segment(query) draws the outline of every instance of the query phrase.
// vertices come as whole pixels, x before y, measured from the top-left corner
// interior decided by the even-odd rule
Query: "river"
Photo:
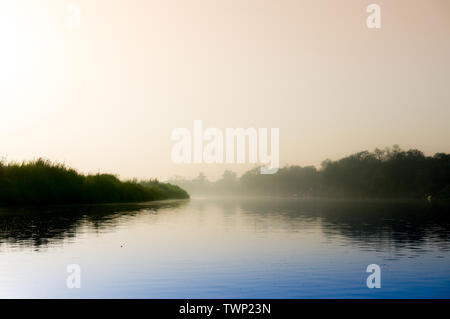
[[[259,198],[194,198],[190,200],[134,204],[120,204],[10,209],[0,208],[0,298],[450,298],[450,209],[424,202],[406,201],[396,202],[388,201],[314,200]],[[369,289],[366,284],[367,274],[366,269],[369,264],[380,265],[381,288]],[[73,268],[76,264],[80,288],[68,288],[67,280]]]

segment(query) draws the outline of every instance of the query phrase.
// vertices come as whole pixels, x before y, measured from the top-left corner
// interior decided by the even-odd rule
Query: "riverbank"
[[[140,181],[121,181],[116,175],[106,174],[84,175],[62,164],[40,159],[34,161],[19,163],[0,163],[0,205],[6,206],[15,205],[79,204],[110,203],[143,202],[170,199],[184,199],[189,198],[189,194],[178,186],[167,183],[162,183],[156,180]]]

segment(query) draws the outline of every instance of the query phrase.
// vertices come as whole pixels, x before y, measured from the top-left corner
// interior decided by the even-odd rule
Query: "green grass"
[[[8,163],[0,162],[0,205],[36,205],[59,204],[101,203],[124,202],[138,202],[167,199],[180,199],[189,198],[187,192],[177,186],[152,180],[143,182],[131,181],[121,181],[116,176],[108,174],[84,175],[62,164],[55,163],[42,159],[34,161],[19,163]]]

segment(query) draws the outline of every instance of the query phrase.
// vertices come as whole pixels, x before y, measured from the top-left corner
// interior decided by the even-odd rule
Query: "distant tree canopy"
[[[55,164],[43,159],[19,164],[15,163],[6,164],[0,161],[0,205],[16,205],[29,204],[33,205],[54,204],[91,203],[130,202],[148,201],[172,198],[189,198],[188,194],[178,186],[162,183],[155,180],[142,182],[132,181],[120,181],[116,176],[108,174],[83,175],[72,169],[68,168],[61,164]]]
[[[421,151],[413,149],[406,151],[402,150],[397,146],[383,150],[377,149],[373,152],[363,151],[335,161],[325,159],[320,169],[310,166],[303,167],[297,166],[287,166],[280,169],[275,175],[261,175],[258,167],[251,170],[242,175],[240,179],[228,172],[224,173],[223,178],[215,182],[209,182],[205,178],[190,180],[171,180],[172,183],[182,186],[190,192],[199,194],[204,193],[238,193],[308,197],[313,196],[375,198],[424,198],[428,197],[446,199],[450,199],[450,154],[438,153],[431,157],[424,155]]]

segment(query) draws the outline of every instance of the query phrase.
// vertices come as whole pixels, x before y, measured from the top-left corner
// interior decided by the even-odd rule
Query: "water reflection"
[[[77,205],[53,207],[29,208],[4,208],[0,209],[0,244],[4,243],[13,246],[33,247],[40,248],[58,244],[59,241],[72,238],[76,236],[78,230],[83,227],[88,227],[97,232],[110,230],[119,225],[121,218],[131,218],[141,213],[155,213],[163,209],[170,209],[183,206],[187,203],[184,199],[177,201],[165,201],[148,203],[110,204],[86,205]]]
[[[0,243],[16,246],[41,247],[58,244],[58,241],[75,237],[79,228],[88,227],[98,232],[111,230],[122,222],[124,218],[131,219],[140,214],[157,213],[161,210],[179,208],[181,213],[186,204],[192,210],[196,210],[201,214],[207,214],[213,205],[220,210],[223,217],[223,227],[228,228],[234,227],[238,213],[243,214],[239,217],[258,231],[272,231],[276,228],[285,232],[294,232],[303,231],[320,226],[325,238],[332,241],[336,238],[346,238],[348,244],[357,244],[360,248],[378,250],[407,248],[416,249],[417,253],[430,242],[441,250],[450,250],[450,208],[445,205],[432,205],[423,202],[409,201],[398,202],[376,201],[314,200],[279,199],[214,199],[205,200],[176,201],[136,204],[73,206],[33,209],[0,209]]]
[[[448,265],[450,258],[450,209],[444,205],[430,205],[424,202],[348,201],[253,198],[210,198],[156,203],[58,207],[38,209],[0,209],[0,297],[39,297],[216,298],[350,298],[382,297],[387,298],[449,298],[450,276]],[[87,277],[81,290],[68,290],[65,285],[67,264],[79,263]],[[372,263],[379,264],[383,270],[383,288],[375,292],[366,287],[366,266]]]
[[[297,220],[320,222],[324,234],[327,238],[344,237],[352,243],[356,243],[360,245],[379,249],[388,248],[419,248],[431,241],[434,245],[438,245],[440,249],[449,250],[450,236],[450,207],[445,204],[431,204],[421,201],[335,200],[306,200],[284,199],[280,200],[242,201],[241,206],[245,211],[262,214],[269,216],[275,214],[282,217],[289,225],[295,225]]]

